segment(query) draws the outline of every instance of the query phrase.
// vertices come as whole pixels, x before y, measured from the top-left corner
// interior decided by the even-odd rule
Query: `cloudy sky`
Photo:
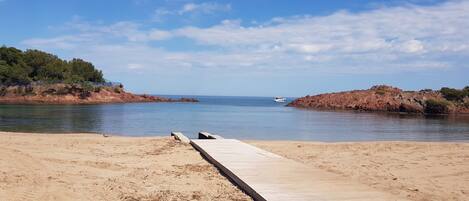
[[[299,1],[238,0],[234,1],[144,0],[89,1],[80,0],[59,1],[0,0],[0,44],[26,49],[41,49],[67,59],[76,57],[88,60],[104,71],[106,79],[123,82],[128,90],[139,93],[168,94],[268,96],[297,96],[343,90],[366,88],[376,84],[387,84],[410,90],[447,86],[459,88],[469,84],[469,1],[404,0],[392,1],[369,1],[365,0],[347,1]]]

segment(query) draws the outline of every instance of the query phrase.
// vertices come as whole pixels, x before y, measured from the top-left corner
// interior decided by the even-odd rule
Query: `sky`
[[[321,1],[299,0],[280,1],[262,0],[204,1],[182,0],[101,0],[45,0],[41,1],[15,0],[0,0],[0,45],[12,46],[22,49],[41,49],[65,59],[80,58],[90,61],[103,71],[106,79],[123,83],[127,90],[137,93],[187,95],[272,96],[299,96],[354,89],[365,89],[378,84],[392,85],[407,90],[417,90],[427,88],[438,89],[444,86],[461,88],[469,84],[469,1],[407,0],[383,1],[356,0],[352,1],[334,0]]]

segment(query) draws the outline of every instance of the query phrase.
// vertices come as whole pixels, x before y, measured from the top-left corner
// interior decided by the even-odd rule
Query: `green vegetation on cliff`
[[[449,107],[451,104],[451,103],[445,100],[442,100],[430,99],[425,102],[426,103],[425,108],[425,113],[432,114],[444,114],[449,113]]]
[[[52,54],[38,50],[30,50],[22,51],[13,47],[2,46],[0,49],[0,85],[26,85],[32,82],[49,83],[82,83],[86,82],[101,83],[105,82],[102,72],[96,69],[92,63],[85,61],[81,59],[63,60]]]
[[[442,94],[444,98],[450,101],[463,102],[464,100],[464,98],[469,97],[469,86],[464,87],[466,88],[460,89],[462,90],[452,88],[444,87],[440,89],[440,93]]]
[[[458,89],[445,87],[441,88],[439,91],[444,99],[442,100],[432,99],[426,100],[425,105],[425,113],[432,114],[443,114],[450,113],[451,108],[457,107],[464,108],[469,108],[469,86],[467,86],[462,89]]]

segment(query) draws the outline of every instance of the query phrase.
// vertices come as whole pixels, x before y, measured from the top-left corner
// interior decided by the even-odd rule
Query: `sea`
[[[198,132],[204,131],[220,135],[226,138],[233,138],[247,140],[301,140],[330,142],[353,141],[469,141],[469,116],[453,115],[443,115],[431,116],[390,113],[383,113],[344,111],[324,111],[286,107],[284,103],[273,102],[273,97],[206,96],[164,96],[172,98],[187,97],[199,99],[199,103],[135,103],[91,105],[0,105],[0,131],[51,133],[103,133],[111,135],[134,136],[169,136],[172,131],[179,131],[192,138],[196,138]],[[287,98],[288,102],[294,98]]]

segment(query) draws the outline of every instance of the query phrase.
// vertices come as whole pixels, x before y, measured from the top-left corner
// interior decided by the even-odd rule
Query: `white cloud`
[[[406,52],[411,53],[415,53],[420,52],[424,50],[424,47],[421,41],[413,39],[414,40],[410,40],[403,43],[403,51]]]
[[[342,11],[325,16],[299,16],[275,18],[265,23],[257,22],[256,26],[243,26],[240,20],[225,20],[216,25],[205,28],[191,26],[168,30],[144,28],[137,23],[129,21],[106,25],[77,22],[72,22],[69,28],[76,30],[77,34],[60,36],[53,38],[42,38],[25,40],[24,45],[45,49],[61,49],[81,55],[101,65],[124,70],[133,69],[146,70],[154,72],[176,72],[181,69],[204,69],[216,71],[221,70],[243,73],[250,72],[300,71],[306,73],[321,73],[325,72],[346,73],[383,73],[409,71],[424,71],[430,69],[444,69],[457,66],[468,68],[469,56],[469,2],[455,1],[426,7],[418,6],[389,7],[358,13]],[[185,50],[167,50],[164,45],[160,46],[150,45],[149,41],[170,39],[185,38],[194,41],[198,50],[210,46],[203,51]],[[195,4],[187,4],[177,11],[160,10],[160,14],[185,14],[193,12],[207,13],[220,9],[213,5]],[[464,63],[455,63],[451,58],[456,56],[462,58]],[[140,69],[136,64],[147,67]]]
[[[200,4],[194,3],[187,3],[181,6],[180,8],[176,9],[170,9],[162,7],[160,8],[155,9],[154,13],[153,14],[152,20],[156,22],[163,22],[166,17],[171,16],[195,15],[202,15],[213,14],[217,12],[223,12],[230,11],[231,9],[231,5],[229,4],[222,4],[211,2],[205,2]]]
[[[143,65],[136,63],[131,63],[127,65],[129,69],[138,69],[143,68]]]
[[[184,4],[180,10],[178,12],[180,15],[188,13],[198,12],[206,14],[210,14],[214,12],[223,11],[227,11],[231,10],[231,5],[229,4],[223,4],[215,3],[206,2],[198,4],[194,3],[190,3]]]
[[[176,30],[177,34],[186,37],[191,38],[201,43],[209,45],[222,46],[229,48],[244,46],[252,47],[267,44],[278,44],[286,49],[290,47],[306,53],[325,51],[345,53],[380,51],[387,52],[403,52],[412,53],[422,51],[425,46],[435,51],[443,46],[447,49],[461,49],[461,41],[468,41],[465,39],[469,34],[469,2],[452,2],[433,7],[419,7],[415,6],[407,7],[385,8],[368,12],[355,14],[346,12],[338,12],[329,16],[317,17],[308,17],[288,19],[274,19],[275,24],[268,26],[244,27],[236,23],[224,23],[208,28],[188,27]]]
[[[321,51],[325,51],[328,49],[332,48],[332,45],[326,44],[299,44],[291,43],[293,44],[288,44],[288,48],[301,53],[317,53]]]
[[[163,40],[171,38],[172,34],[170,32],[166,31],[158,30],[159,29],[154,29],[150,31],[148,35],[148,40]]]
[[[175,14],[175,12],[167,9],[165,8],[157,8],[154,12],[152,18],[152,20],[156,22],[160,22],[164,21],[164,19],[166,16]]]
[[[179,14],[183,14],[187,12],[191,12],[197,9],[198,5],[193,3],[189,3],[184,5],[183,5],[182,9],[179,12]]]
[[[26,44],[27,46],[39,48],[46,48],[67,49],[71,49],[80,48],[80,46],[87,42],[92,42],[96,39],[94,39],[95,35],[93,34],[79,34],[77,35],[66,35],[53,38],[36,38],[28,39],[23,41],[23,44]]]

